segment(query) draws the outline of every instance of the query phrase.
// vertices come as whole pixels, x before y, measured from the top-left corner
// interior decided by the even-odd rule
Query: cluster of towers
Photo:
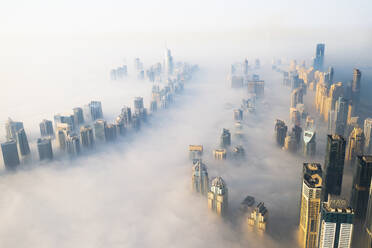
[[[361,79],[361,73],[358,69],[354,69],[353,78],[351,85],[344,85],[340,82],[334,83],[333,78],[334,72],[333,67],[323,73],[324,63],[324,44],[318,44],[316,50],[313,66],[307,69],[304,65],[298,67],[295,62],[291,62],[290,71],[285,76],[284,83],[292,85],[290,122],[294,127],[288,136],[288,126],[281,120],[277,120],[275,126],[276,143],[281,147],[295,152],[298,138],[302,131],[300,126],[305,120],[303,136],[304,156],[314,156],[316,147],[314,119],[304,111],[303,98],[307,90],[315,91],[315,108],[321,118],[328,123],[328,132],[324,165],[312,162],[303,164],[299,230],[301,246],[306,248],[315,247],[323,248],[328,247],[372,247],[371,227],[372,223],[372,158],[370,149],[372,121],[370,118],[365,119],[364,130],[358,126]],[[350,197],[347,201],[343,196],[342,187],[345,163],[350,165],[353,171],[353,181],[350,189]]]
[[[75,157],[85,150],[88,151],[93,149],[97,143],[102,144],[112,142],[123,136],[129,131],[139,131],[142,123],[147,123],[148,111],[144,106],[143,97],[136,97],[134,100],[134,109],[125,106],[121,109],[121,113],[112,123],[108,123],[103,117],[102,104],[98,101],[92,101],[82,107],[76,107],[71,114],[56,114],[54,117],[54,126],[52,121],[44,119],[39,125],[41,137],[37,139],[37,149],[40,160],[52,160],[54,156],[53,144],[56,144],[62,154],[68,154],[71,158]],[[15,170],[22,162],[27,163],[31,161],[31,151],[28,139],[22,122],[19,122],[9,119],[5,125],[7,141],[1,144],[1,148],[4,162],[6,169]],[[192,66],[183,63],[179,63],[174,75],[170,75],[167,85],[161,89],[158,86],[153,92],[153,98],[150,104],[151,113],[157,112],[157,104],[166,109],[173,101],[175,95],[181,93],[183,89],[185,81],[190,79],[192,74],[197,70],[197,66]]]

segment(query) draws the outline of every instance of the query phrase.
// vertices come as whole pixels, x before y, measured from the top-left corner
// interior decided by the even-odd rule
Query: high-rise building
[[[297,104],[301,103],[302,105],[303,101],[303,88],[295,88],[297,89],[293,89],[291,95],[291,106],[292,108],[296,108]]]
[[[201,159],[197,159],[193,161],[192,174],[192,187],[193,191],[199,193],[203,195],[207,195],[209,190],[209,182],[207,168],[205,164],[203,163]]]
[[[317,44],[316,48],[316,52],[313,64],[314,69],[317,70],[323,70],[324,58],[324,56],[325,44]]]
[[[248,61],[246,58],[244,61],[244,75],[246,75],[247,77],[249,68]]]
[[[5,125],[6,133],[6,137],[8,141],[11,140],[16,140],[16,132],[24,128],[23,123],[24,122],[18,122],[14,121],[10,118],[8,118],[8,120]]]
[[[352,90],[351,99],[351,103],[353,107],[353,113],[356,114],[358,113],[359,109],[360,96],[361,84],[361,74],[360,70],[356,69],[354,69],[353,72]]]
[[[254,209],[250,214],[247,219],[248,225],[249,225],[255,228],[255,230],[260,231],[265,231],[268,217],[268,211],[264,205],[263,201],[257,204],[257,205]]]
[[[296,138],[293,132],[291,133],[290,133],[286,136],[283,149],[285,150],[293,153],[297,151],[297,145]]]
[[[305,130],[315,130],[315,123],[314,119],[310,116],[307,116],[306,119],[305,126]]]
[[[13,170],[17,168],[19,166],[20,162],[17,148],[17,144],[15,140],[11,140],[1,144],[1,146],[3,157],[5,168],[9,170]]]
[[[231,135],[229,130],[224,128],[223,127],[223,131],[220,138],[220,143],[221,147],[224,147],[225,148],[231,145]]]
[[[136,131],[137,133],[140,130],[141,126],[141,119],[139,115],[135,114],[132,115],[132,120],[131,125],[132,129]]]
[[[302,128],[300,126],[296,125],[294,125],[292,129],[292,132],[295,138],[297,145],[296,143],[297,149],[298,147],[301,143],[302,133]]]
[[[244,150],[243,146],[239,145],[235,146],[234,146],[232,150],[232,154],[233,158],[238,159],[244,158],[245,154],[245,150]]]
[[[83,109],[79,107],[77,107],[73,109],[74,123],[75,127],[79,127],[80,125],[84,124]]]
[[[234,119],[235,121],[239,121],[243,120],[243,110],[241,109],[235,109],[234,112]]]
[[[105,120],[101,119],[99,119],[94,122],[94,128],[95,140],[102,142],[106,141],[106,136],[105,132],[107,124]]]
[[[75,129],[74,116],[75,115],[64,115],[58,114],[54,116],[55,127],[56,126],[57,128],[57,125],[62,123],[67,124],[69,125],[71,130],[73,130]]]
[[[309,157],[315,156],[316,150],[316,134],[314,131],[308,130],[306,131],[305,131],[303,136],[304,146],[304,156]]]
[[[321,202],[322,180],[322,174],[321,165],[316,163],[303,163],[303,173],[302,190],[301,203],[299,233],[300,237],[301,246],[305,248],[316,248],[318,239],[319,215]]]
[[[80,152],[80,142],[79,137],[75,134],[71,133],[67,135],[66,140],[66,149],[68,154],[72,157],[73,157],[77,156]]]
[[[323,178],[323,201],[326,201],[328,198],[328,194],[336,195],[340,195],[341,193],[344,165],[346,143],[345,139],[341,136],[337,135],[328,135],[327,138],[326,154],[325,159]]]
[[[203,146],[201,145],[189,145],[189,158],[192,160],[197,159],[201,159],[203,152]]]
[[[84,116],[84,120],[93,122],[99,119],[102,119],[103,117],[102,106],[101,102],[97,101],[91,101],[90,103],[84,106],[84,111],[83,109]]]
[[[334,68],[333,67],[329,67],[328,72],[327,72],[324,74],[325,80],[326,85],[329,87],[333,84]]]
[[[220,216],[224,216],[227,214],[228,204],[228,190],[226,185],[224,181],[221,177],[216,177],[211,181],[211,185],[210,190],[208,193],[208,208],[215,212]]]
[[[134,100],[134,111],[137,112],[144,108],[143,99],[143,97],[136,97]]]
[[[72,130],[70,125],[66,123],[57,123],[56,126],[56,135],[57,141],[61,150],[65,150],[66,148],[66,138],[69,132],[73,131]]]
[[[53,125],[52,121],[44,119],[39,125],[40,129],[41,136],[44,137],[53,137],[54,135]]]
[[[52,148],[51,139],[49,138],[39,138],[37,141],[37,146],[40,160],[52,160],[53,158],[53,152]]]
[[[365,242],[365,247],[367,247],[371,248],[372,246],[372,179],[371,179],[369,195],[369,199],[368,203],[367,212],[364,225],[365,231],[365,239],[364,244]]]
[[[27,137],[24,129],[21,129],[16,132],[16,137],[18,150],[21,156],[26,156],[30,154],[30,150]]]
[[[172,75],[173,73],[174,66],[173,65],[173,56],[172,58],[170,49],[166,49],[165,58],[165,75],[168,77]]]
[[[132,117],[131,108],[129,107],[124,106],[121,111],[121,115],[123,119],[123,120],[125,123],[126,127],[130,127],[130,126],[132,122]]]
[[[364,154],[372,155],[372,118],[366,118],[364,122],[364,131],[365,141]]]
[[[288,127],[285,125],[284,121],[276,119],[275,130],[275,136],[277,145],[280,145],[278,146],[282,147],[284,146],[285,138],[287,135],[287,131]]]
[[[89,149],[92,149],[94,146],[94,136],[92,127],[88,125],[87,125],[80,127],[80,140],[82,147]]]
[[[300,111],[296,108],[290,108],[290,120],[293,125],[297,125],[300,126],[301,124],[301,116]]]
[[[332,199],[331,194],[327,201],[321,203],[320,219],[319,234],[319,239],[318,248],[337,248],[341,247],[350,248],[352,239],[353,227],[353,221],[354,213],[353,209],[349,207],[346,200],[340,199]]]
[[[217,149],[213,150],[213,155],[214,159],[219,160],[225,160],[226,158],[226,149]]]
[[[117,136],[117,126],[113,124],[107,124],[105,128],[105,140],[109,142],[112,142],[116,140]]]
[[[152,100],[150,103],[150,111],[153,112],[157,112],[157,101],[156,100]]]
[[[345,159],[349,165],[353,165],[355,161],[356,157],[363,154],[364,144],[365,139],[364,136],[363,131],[360,127],[355,127],[349,136]]]
[[[335,134],[341,135],[341,136],[345,135],[346,128],[347,124],[348,110],[348,102],[345,98],[341,97],[340,96],[335,105]]]
[[[370,185],[371,181],[372,173],[372,156],[357,156],[354,170],[352,190],[351,201],[351,205],[355,212],[355,218],[357,219],[364,220],[366,212],[368,202]]]

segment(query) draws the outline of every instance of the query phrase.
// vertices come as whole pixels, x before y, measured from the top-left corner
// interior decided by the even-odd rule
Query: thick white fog
[[[76,9],[68,11],[75,3],[68,1],[57,6],[37,0],[33,6],[23,5],[15,15],[10,14],[18,8],[15,3],[8,3],[9,13],[1,9],[0,30],[0,142],[5,141],[5,123],[9,117],[23,122],[32,150],[33,162],[22,166],[17,172],[7,172],[0,160],[0,247],[95,247],[297,247],[297,235],[303,156],[283,152],[274,142],[274,123],[276,119],[289,120],[290,90],[282,85],[282,74],[271,70],[271,58],[281,58],[285,64],[293,59],[310,61],[315,52],[315,43],[326,43],[325,64],[335,66],[335,81],[348,82],[352,77],[352,68],[357,67],[363,71],[362,85],[364,101],[369,101],[368,94],[372,88],[372,60],[368,51],[372,51],[372,22],[368,10],[370,3],[361,1],[360,6],[349,7],[347,1],[341,1],[339,12],[326,10],[340,1],[326,2],[324,8],[318,8],[319,0],[309,6],[309,11],[298,3],[291,7],[291,1],[272,1],[269,8],[260,3],[237,1],[212,3],[184,2],[179,6],[171,1],[163,1],[158,5],[141,1],[130,6],[113,1],[103,6],[97,2],[76,5]],[[72,160],[58,154],[58,146],[52,146],[57,155],[54,162],[39,163],[35,143],[40,134],[38,123],[43,119],[52,119],[55,113],[71,113],[73,107],[81,107],[92,100],[102,101],[103,117],[111,122],[125,105],[133,107],[134,97],[143,96],[145,107],[149,108],[152,84],[147,80],[136,80],[133,69],[134,58],[139,57],[146,68],[158,62],[163,62],[165,47],[169,47],[175,60],[199,65],[200,69],[186,85],[183,94],[178,96],[172,108],[157,113],[138,133],[128,135],[115,143],[97,146],[91,154],[86,153]],[[249,72],[258,74],[265,82],[265,97],[258,102],[256,114],[245,114],[243,126],[244,140],[239,142],[234,136],[233,109],[239,107],[243,98],[247,97],[246,90],[232,90],[227,79],[232,63],[246,59],[251,63],[259,57],[263,68]],[[205,150],[203,160],[208,168],[209,178],[223,176],[229,191],[229,211],[227,219],[219,218],[207,208],[207,199],[191,192],[191,162],[188,157],[189,144],[202,144]],[[264,202],[269,212],[267,231],[263,236],[246,230],[239,215],[239,205],[248,194]],[[221,162],[213,159],[212,150],[217,148],[223,127],[231,131],[233,144],[241,143],[245,147],[246,160],[240,162],[228,160]],[[314,160],[323,164],[324,160],[326,126],[317,120],[319,127],[317,135],[317,155]],[[110,70],[124,64],[128,65],[128,78],[124,81],[110,81]],[[350,188],[351,176],[349,171],[344,178],[343,189]],[[313,101],[311,92],[304,98],[310,112]],[[322,24],[329,13],[333,13],[327,25]],[[36,17],[25,22],[33,12]],[[237,10],[240,3],[245,7]],[[44,13],[42,6],[49,10]],[[89,10],[83,14],[88,4]]]

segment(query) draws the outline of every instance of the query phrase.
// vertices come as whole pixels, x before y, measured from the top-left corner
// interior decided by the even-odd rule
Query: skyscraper
[[[69,132],[72,131],[72,130],[70,125],[66,123],[57,123],[56,130],[56,135],[57,141],[61,150],[65,150],[66,148],[66,138]]]
[[[16,133],[17,142],[18,150],[21,156],[26,156],[30,154],[30,150],[26,134],[24,129],[23,128],[19,130]]]
[[[14,139],[12,140],[16,140],[16,132],[24,128],[23,126],[23,122],[16,122],[14,121],[10,118],[8,118],[8,120],[5,125],[6,133],[6,137],[8,141]]]
[[[295,88],[297,89],[293,89],[291,95],[291,107],[296,108],[297,104],[302,103],[303,103],[303,88]]]
[[[304,156],[309,157],[315,156],[316,150],[316,134],[314,131],[308,130],[306,131],[305,131],[303,136],[304,146]]]
[[[117,136],[117,126],[113,124],[107,124],[105,128],[105,140],[109,142],[112,142],[116,140]]]
[[[266,226],[268,217],[268,211],[264,205],[263,201],[257,204],[257,205],[254,209],[250,214],[247,219],[248,225],[249,225],[255,228],[255,230],[260,231],[262,232],[266,230]]]
[[[39,138],[37,141],[37,146],[39,155],[39,159],[42,160],[47,160],[45,159],[52,160],[53,158],[53,154],[51,140],[50,138]]]
[[[189,145],[189,158],[192,160],[197,159],[201,159],[203,152],[203,146],[201,145]]]
[[[372,155],[372,118],[366,118],[364,122],[364,131],[365,141],[364,154]]]
[[[80,152],[80,144],[79,137],[75,134],[71,133],[67,135],[66,140],[66,149],[69,156],[73,157],[77,156]]]
[[[244,75],[248,76],[246,75],[248,75],[249,64],[248,66],[248,61],[246,58],[244,61]]]
[[[364,244],[365,242],[365,247],[372,247],[372,179],[371,179],[369,195],[369,199],[368,204],[364,227],[365,227],[365,239]]]
[[[1,146],[3,157],[5,168],[9,170],[14,170],[20,163],[19,157],[17,149],[17,144],[15,140],[11,140],[1,144]]]
[[[295,136],[293,132],[290,133],[289,132],[285,139],[284,146],[284,150],[288,151],[293,153],[296,152],[297,148],[297,144]]]
[[[209,186],[209,182],[207,168],[205,164],[204,163],[203,164],[201,159],[197,159],[193,162],[192,173],[192,185],[193,191],[194,191],[203,195],[207,195],[208,194]]]
[[[317,44],[316,48],[316,52],[313,64],[314,69],[322,71],[323,70],[324,56],[325,44]]]
[[[243,110],[241,109],[235,109],[234,112],[234,119],[235,121],[239,121],[243,120]]]
[[[105,132],[107,124],[105,120],[101,119],[99,119],[94,122],[94,128],[95,138],[97,141],[104,142],[106,140],[106,136]]]
[[[371,181],[372,173],[372,156],[357,156],[354,170],[352,190],[351,200],[351,204],[355,212],[355,218],[358,219],[363,220],[365,216],[368,202],[370,185]]]
[[[345,135],[346,125],[347,127],[348,108],[348,102],[345,98],[341,97],[340,96],[335,105],[335,134],[341,135],[341,136]]]
[[[229,130],[224,128],[223,127],[223,131],[220,138],[220,143],[221,147],[225,147],[225,148],[231,145],[231,135]]]
[[[39,125],[40,129],[41,136],[44,137],[48,137],[46,136],[53,137],[54,135],[53,125],[52,121],[44,119]]]
[[[325,160],[323,178],[323,201],[326,201],[328,198],[328,194],[339,195],[341,194],[342,183],[344,166],[346,143],[345,139],[341,136],[337,135],[327,135],[327,143]]]
[[[210,190],[208,193],[208,208],[215,212],[220,216],[224,216],[227,214],[228,204],[228,190],[226,185],[224,181],[221,177],[217,177],[212,180]]]
[[[143,99],[143,97],[136,97],[134,100],[134,108],[135,112],[136,112],[144,108]]]
[[[64,123],[64,124],[68,124],[71,130],[73,130],[75,129],[74,116],[72,115],[64,115],[58,114],[54,116],[54,121],[57,128],[58,123],[59,124]]]
[[[88,125],[87,125],[80,127],[80,140],[82,147],[89,149],[92,149],[94,146],[94,136],[92,127]]]
[[[299,231],[301,246],[305,248],[315,248],[317,244],[318,238],[319,215],[320,209],[321,200],[322,182],[322,174],[321,165],[316,163],[303,163],[303,172],[302,193],[301,200],[300,223],[299,227],[300,229],[300,233]]]
[[[77,107],[73,109],[74,123],[75,127],[79,127],[80,125],[84,124],[83,109],[79,107]]]
[[[346,200],[340,199],[332,199],[332,197],[329,197],[328,201],[321,203],[319,234],[319,242],[318,247],[321,248],[340,248],[338,247],[350,248],[351,246],[353,227],[353,223],[354,211],[348,205]]]
[[[168,77],[172,75],[173,73],[173,57],[171,55],[171,51],[168,49],[166,49],[165,58],[165,73],[166,77]]]
[[[352,98],[353,114],[354,112],[353,116],[358,113],[359,109],[360,96],[361,84],[361,74],[360,70],[356,69],[354,69],[353,72],[352,91],[351,98]]]
[[[121,115],[126,125],[126,127],[130,127],[130,126],[132,122],[132,117],[131,108],[129,107],[124,106],[121,111]]]
[[[276,143],[281,147],[283,147],[284,146],[285,138],[287,135],[287,129],[288,129],[284,122],[285,121],[279,120],[277,118],[275,126],[275,133]]]
[[[103,117],[102,106],[101,102],[97,101],[91,101],[90,103],[84,106],[84,111],[83,109],[84,116],[84,120],[93,122],[99,119],[102,119]]]
[[[225,160],[226,158],[226,149],[216,149],[214,150],[213,151],[213,157],[217,160]]]
[[[365,140],[364,136],[363,131],[360,127],[355,127],[349,136],[345,159],[349,165],[353,165],[355,161],[356,157],[363,154],[364,144],[364,140]]]

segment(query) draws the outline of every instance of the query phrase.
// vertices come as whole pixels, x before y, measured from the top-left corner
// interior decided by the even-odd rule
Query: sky
[[[371,80],[372,22],[372,1],[273,1],[195,1],[95,1],[22,1],[16,0],[0,2],[0,141],[4,141],[4,124],[8,117],[23,122],[30,141],[35,162],[14,174],[0,170],[0,220],[0,247],[210,247],[285,247],[295,247],[301,178],[301,168],[304,158],[285,153],[274,145],[273,132],[275,119],[280,118],[289,121],[289,90],[281,86],[281,75],[270,70],[271,58],[281,58],[285,64],[294,59],[310,63],[317,43],[326,42],[325,64],[335,66],[335,77],[342,82],[350,81],[353,67],[363,68],[362,87],[368,87]],[[158,114],[140,133],[105,147],[99,146],[95,152],[71,161],[60,155],[55,163],[38,164],[34,141],[39,137],[38,123],[45,118],[51,119],[55,113],[66,113],[93,100],[102,101],[104,116],[111,122],[123,105],[133,106],[134,96],[144,96],[145,108],[149,106],[152,83],[136,80],[133,74],[133,59],[139,57],[146,68],[162,60],[166,46],[170,48],[175,60],[199,65],[200,71],[193,80],[186,85],[184,94],[178,97],[174,107]],[[218,144],[222,128],[228,128],[234,133],[233,108],[239,107],[246,92],[231,90],[227,78],[231,64],[248,58],[251,65],[256,58],[261,58],[263,69],[256,71],[266,82],[265,99],[259,102],[257,114],[247,116],[244,125],[245,138],[242,142],[246,148],[247,160],[242,164],[232,162],[218,163],[212,159],[212,151]],[[205,161],[211,178],[220,175],[225,179],[229,189],[230,221],[221,220],[207,210],[206,199],[191,193],[191,163],[188,159],[187,148],[189,144],[203,144],[205,148]],[[267,235],[262,238],[246,231],[237,211],[240,203],[249,194],[264,202],[270,213]],[[116,82],[109,79],[110,70],[124,64],[128,64],[130,77],[125,81]],[[317,161],[324,161],[324,129],[319,136]],[[344,186],[347,192],[351,179],[347,174]],[[306,101],[313,102],[310,93]]]

